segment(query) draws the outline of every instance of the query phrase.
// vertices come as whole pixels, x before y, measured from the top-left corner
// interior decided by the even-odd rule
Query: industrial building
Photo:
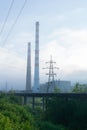
[[[41,84],[40,87],[40,91],[41,93],[46,92],[47,92],[47,89],[49,93],[50,92],[70,92],[71,90],[71,82],[69,81],[59,80],[55,80],[57,81],[54,81],[55,86],[54,87],[50,85],[49,88],[50,89],[46,88],[48,87],[48,82],[44,84]],[[59,91],[57,91],[57,90],[58,90]]]

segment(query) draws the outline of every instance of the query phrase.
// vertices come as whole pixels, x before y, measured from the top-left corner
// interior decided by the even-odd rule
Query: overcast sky
[[[12,9],[8,18],[5,26],[2,33],[0,35],[0,84],[1,88],[0,89],[5,89],[6,87],[6,83],[8,88],[19,89],[25,89],[26,75],[26,70],[27,48],[27,43],[31,41],[32,53],[32,83],[33,83],[34,61],[35,39],[35,22],[39,20],[40,26],[40,82],[46,82],[48,77],[44,74],[48,71],[41,68],[48,66],[44,63],[49,60],[51,55],[56,64],[60,69],[56,71],[57,75],[58,76],[54,78],[56,79],[65,80],[70,80],[76,82],[80,81],[81,82],[86,82],[87,84],[87,0],[32,0],[27,0],[26,4],[18,20],[10,34],[6,41],[5,40],[22,6],[24,2],[24,0],[14,0],[14,5],[13,3]],[[8,10],[12,1],[13,0],[0,0],[0,29],[1,29],[6,18]]]

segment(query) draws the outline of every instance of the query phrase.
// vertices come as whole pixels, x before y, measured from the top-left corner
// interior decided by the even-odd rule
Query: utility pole
[[[50,66],[42,69],[48,69],[49,72],[45,74],[48,75],[47,89],[47,92],[49,92],[51,88],[53,91],[55,87],[55,79],[56,73],[54,73],[54,69],[60,69],[58,67],[54,67],[54,63],[55,64],[57,63],[52,60],[52,55],[50,58],[50,61],[46,62],[46,64],[50,64],[48,65]]]

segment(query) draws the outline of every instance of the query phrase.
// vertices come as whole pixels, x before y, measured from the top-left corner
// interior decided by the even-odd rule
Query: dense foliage
[[[67,130],[87,130],[87,100],[83,101],[85,100],[81,100],[77,99],[79,100],[71,99],[68,100],[56,98],[53,98],[48,100],[47,108],[44,114],[44,120],[45,120],[52,123],[56,125],[61,125],[67,128]]]
[[[82,84],[76,83],[72,90],[72,92],[77,93],[87,93],[87,85],[86,84]]]
[[[22,99],[19,97],[15,97],[14,94],[11,93],[11,95],[1,94],[0,97],[0,130],[87,130],[87,100],[73,99],[67,99],[69,100],[63,99],[57,98],[57,97],[46,99],[46,107],[45,111],[42,111],[41,107],[35,107],[34,111],[30,108],[30,104],[26,105],[23,105],[22,103]]]
[[[0,130],[37,130],[37,129],[35,125],[34,119],[30,112],[27,111],[24,107],[25,106],[19,105],[19,98],[15,97],[13,94],[10,96],[5,95],[7,94],[3,94],[1,95],[0,96]]]

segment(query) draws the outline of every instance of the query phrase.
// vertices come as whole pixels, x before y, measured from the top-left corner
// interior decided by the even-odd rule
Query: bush
[[[58,126],[53,124],[49,122],[40,122],[39,125],[39,130],[64,130],[66,129],[62,126]]]
[[[48,121],[57,125],[61,125],[60,124],[66,127],[70,130],[87,130],[87,100],[83,101],[82,99],[82,101],[78,99],[77,100],[73,99],[66,100],[64,99],[54,98],[50,98],[47,103],[47,108],[44,114],[44,120]]]

